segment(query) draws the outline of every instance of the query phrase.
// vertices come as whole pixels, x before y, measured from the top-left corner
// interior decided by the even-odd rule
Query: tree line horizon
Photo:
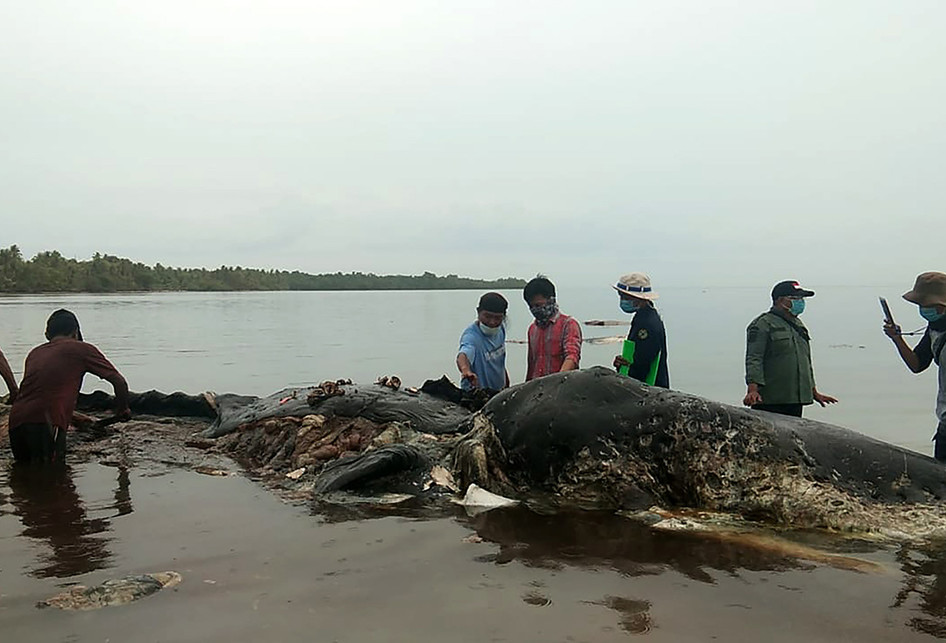
[[[450,274],[442,277],[428,271],[418,275],[380,275],[362,272],[313,274],[297,271],[222,266],[214,269],[166,267],[159,263],[151,266],[125,258],[96,252],[89,261],[63,257],[58,251],[43,251],[26,261],[16,244],[0,250],[0,293],[19,294],[80,292],[99,293],[122,292],[183,291],[213,292],[223,291],[416,290],[521,289],[527,281],[513,277],[506,277],[493,280],[476,279]]]

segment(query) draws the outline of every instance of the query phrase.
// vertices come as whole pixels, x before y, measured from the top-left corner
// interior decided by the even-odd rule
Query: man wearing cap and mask
[[[523,296],[535,320],[530,326],[528,332],[527,370],[526,381],[554,373],[578,369],[579,365],[582,339],[580,326],[577,320],[560,312],[558,305],[554,284],[546,277],[539,275],[527,283],[523,291]]]
[[[477,309],[477,320],[465,329],[461,336],[456,362],[461,376],[461,388],[468,390],[478,388],[500,390],[509,386],[509,379],[505,364],[505,322],[508,302],[500,293],[490,292],[481,296]]]
[[[623,355],[616,356],[612,365],[621,372],[622,367],[627,367],[627,375],[635,379],[658,387],[669,388],[666,334],[664,324],[653,302],[659,297],[652,288],[649,276],[643,273],[631,273],[621,277],[612,287],[618,292],[622,311],[634,315],[627,340],[634,343],[633,361],[629,362]]]
[[[119,417],[129,417],[128,404],[128,387],[124,378],[96,347],[83,341],[77,318],[69,310],[61,309],[52,313],[47,322],[46,333],[47,342],[32,349],[26,358],[24,376],[9,416],[9,434],[11,447],[15,461],[41,464],[62,463],[65,453],[65,432],[72,421],[77,398],[85,372],[90,372],[110,382],[114,388],[116,412]]]
[[[914,349],[910,349],[903,338],[899,326],[885,321],[884,331],[893,341],[903,361],[912,372],[919,373],[925,370],[934,362],[938,365],[938,392],[936,404],[936,413],[939,423],[934,438],[934,456],[937,460],[946,461],[946,369],[943,365],[944,349],[946,342],[946,274],[939,272],[927,272],[919,275],[912,290],[904,294],[902,298],[919,306],[919,314],[928,323],[923,336]]]
[[[809,332],[799,318],[805,308],[805,298],[813,296],[815,292],[801,288],[796,281],[784,281],[775,285],[771,294],[773,303],[771,309],[751,322],[747,329],[746,370],[747,393],[742,403],[754,409],[801,417],[803,406],[817,401],[822,407],[838,402],[836,398],[817,392],[811,361]]]

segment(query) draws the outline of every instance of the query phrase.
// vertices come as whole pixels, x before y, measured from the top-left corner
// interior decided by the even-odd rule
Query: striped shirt
[[[533,321],[528,332],[528,357],[526,381],[554,373],[559,372],[566,359],[571,359],[578,365],[580,358],[582,336],[580,326],[577,320],[559,312],[546,327],[540,327]]]

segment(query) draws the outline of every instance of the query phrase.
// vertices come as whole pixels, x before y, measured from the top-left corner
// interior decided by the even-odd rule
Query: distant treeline
[[[17,245],[0,250],[0,292],[12,293],[68,292],[179,291],[376,290],[471,289],[514,289],[524,287],[525,281],[515,278],[505,278],[489,281],[449,275],[441,277],[427,271],[421,275],[379,275],[357,272],[349,273],[319,274],[222,266],[212,270],[200,268],[172,268],[156,264],[152,267],[124,258],[96,253],[91,260],[83,261],[65,258],[57,251],[44,251],[25,261]]]

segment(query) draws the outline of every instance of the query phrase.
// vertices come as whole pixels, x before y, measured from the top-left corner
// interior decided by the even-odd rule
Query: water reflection
[[[482,559],[502,564],[515,560],[530,566],[552,568],[569,566],[608,567],[628,576],[658,575],[670,567],[696,581],[714,583],[713,576],[706,570],[718,570],[734,575],[740,570],[761,571],[779,571],[810,568],[811,564],[799,560],[777,549],[740,544],[738,540],[717,539],[707,535],[656,531],[640,523],[607,513],[583,512],[540,515],[525,508],[497,509],[462,521],[468,522],[481,538],[499,544],[499,552]]]
[[[129,514],[133,512],[133,506],[131,501],[129,472],[128,467],[120,466],[117,481],[117,485],[114,493],[115,505],[117,512],[116,516],[121,516]]]
[[[921,546],[904,544],[897,552],[896,558],[904,574],[902,586],[893,603],[893,607],[900,607],[906,604],[909,599],[914,598],[918,601],[918,607],[925,615],[909,619],[909,625],[915,630],[940,638],[946,638],[946,542],[935,542]]]
[[[8,473],[9,501],[23,526],[22,536],[44,541],[50,546],[50,552],[40,555],[37,566],[29,571],[30,575],[41,578],[52,577],[61,578],[79,575],[110,566],[113,556],[108,547],[109,539],[104,534],[111,530],[109,518],[90,518],[76,488],[73,469],[69,464],[58,467],[40,467],[11,463]],[[115,507],[119,516],[133,512],[128,468],[121,467],[119,471],[114,493]]]

